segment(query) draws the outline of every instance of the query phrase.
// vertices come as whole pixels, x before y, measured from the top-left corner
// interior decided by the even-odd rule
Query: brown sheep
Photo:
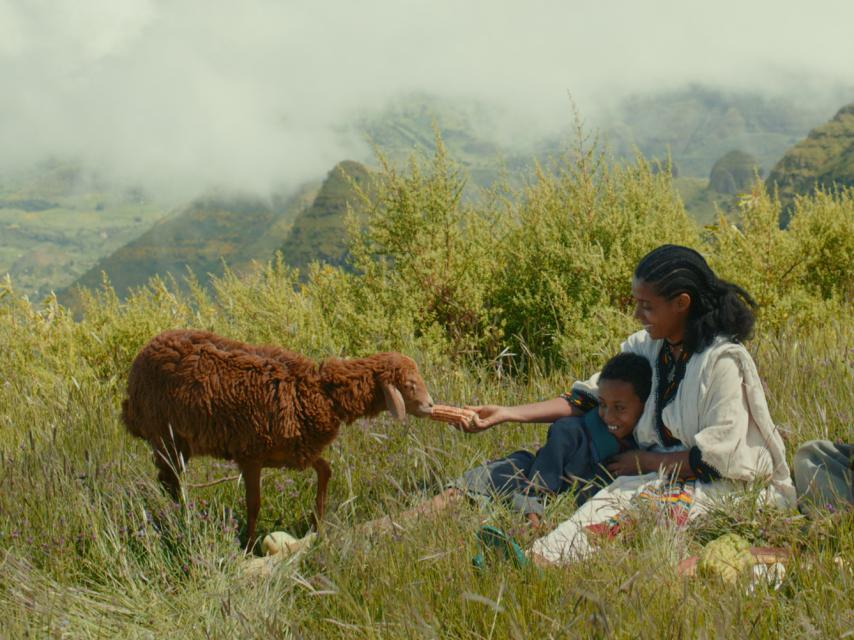
[[[241,471],[246,489],[248,545],[254,544],[256,519],[260,508],[260,474],[263,467],[314,468],[318,479],[315,512],[315,526],[323,518],[330,466],[321,456],[323,449],[337,436],[341,423],[350,423],[360,416],[374,416],[386,408],[400,421],[408,414],[428,416],[433,403],[413,360],[398,353],[380,353],[360,359],[325,359],[318,364],[296,353],[273,346],[257,346],[231,340],[209,332],[189,330],[173,330],[161,333],[141,349],[130,369],[126,399],[122,406],[122,419],[130,433],[147,441],[152,447],[159,480],[176,501],[179,494],[179,471],[191,457],[205,455],[236,461]]]

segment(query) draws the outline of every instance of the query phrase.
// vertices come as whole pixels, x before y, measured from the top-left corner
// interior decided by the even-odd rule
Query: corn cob
[[[472,422],[476,414],[473,410],[446,405],[434,405],[431,412],[431,418],[435,420],[451,424],[457,427],[469,426]]]

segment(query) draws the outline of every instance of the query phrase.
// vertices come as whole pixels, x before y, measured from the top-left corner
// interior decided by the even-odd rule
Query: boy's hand
[[[465,406],[465,408],[475,411],[476,415],[467,427],[462,427],[462,430],[468,433],[475,433],[483,431],[503,422],[506,420],[505,411],[505,407],[498,405],[483,405],[479,406]]]

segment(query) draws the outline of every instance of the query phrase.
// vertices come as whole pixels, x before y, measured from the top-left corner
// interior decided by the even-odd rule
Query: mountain
[[[206,197],[181,206],[167,217],[159,199],[136,189],[113,193],[87,170],[75,164],[52,161],[44,164],[23,182],[0,177],[0,275],[11,272],[15,286],[32,295],[74,283],[97,287],[105,269],[121,294],[145,282],[154,273],[183,275],[188,265],[204,282],[207,272],[220,273],[221,257],[238,270],[252,259],[265,260],[280,247],[289,263],[302,268],[315,258],[339,265],[345,260],[344,211],[358,202],[343,174],[362,180],[367,169],[355,162],[338,165],[343,175],[327,177],[325,193],[318,199],[322,176],[290,205],[278,197],[269,202],[255,197]],[[688,212],[702,222],[711,221],[719,204],[725,209],[731,196],[714,190],[738,191],[740,180],[731,170],[715,172],[712,190],[706,182],[717,162],[732,149],[742,150],[762,166],[772,166],[784,152],[832,113],[823,98],[815,98],[806,106],[745,92],[728,92],[696,86],[680,90],[632,96],[594,116],[585,125],[586,132],[598,131],[616,161],[631,160],[638,150],[649,158],[670,158]],[[428,156],[435,150],[435,132],[438,128],[449,156],[469,177],[462,197],[471,199],[500,176],[516,187],[526,183],[535,162],[560,154],[572,145],[573,135],[569,127],[545,140],[517,140],[519,125],[511,115],[474,100],[442,98],[415,92],[343,126],[361,133],[395,166],[401,166],[413,151]],[[828,170],[828,177],[838,184],[846,174],[845,162]]]
[[[313,198],[317,186],[306,185],[290,198],[275,197],[269,200],[248,196],[210,197],[198,199],[182,210],[156,222],[151,229],[103,259],[59,294],[61,301],[74,307],[77,287],[97,288],[102,280],[102,272],[106,272],[118,295],[124,298],[132,288],[142,286],[154,275],[172,275],[180,282],[190,268],[203,285],[207,283],[210,274],[222,275],[223,261],[236,271],[246,270],[253,260],[267,260],[281,244],[298,214]]]
[[[647,157],[672,157],[682,176],[701,177],[708,176],[715,162],[732,149],[740,149],[756,158],[760,166],[770,167],[815,124],[826,119],[834,110],[825,100],[817,100],[804,106],[787,99],[767,97],[757,93],[724,91],[702,86],[692,86],[680,90],[630,96],[613,108],[603,111],[595,120],[605,141],[616,156],[630,158],[637,149]]]
[[[835,186],[854,187],[854,102],[840,109],[830,121],[810,131],[807,137],[788,150],[774,167],[767,179],[766,183],[769,190],[778,189],[781,200],[786,210],[790,209],[795,195],[811,193],[816,187],[829,188]]]
[[[489,187],[505,169],[511,178],[521,178],[525,172],[531,169],[536,149],[532,146],[524,150],[500,140],[500,117],[488,105],[472,100],[459,99],[453,100],[422,93],[414,93],[393,101],[384,109],[358,121],[357,127],[366,137],[369,142],[395,165],[403,165],[414,151],[432,156],[435,150],[435,134],[438,129],[449,157],[461,166],[470,178],[465,196],[473,196],[478,187]]]
[[[762,176],[762,171],[755,157],[742,151],[736,150],[729,152],[715,162],[710,173],[709,188],[721,194],[736,195],[750,190],[756,175]]]
[[[361,209],[362,201],[357,192],[357,187],[369,195],[372,191],[372,176],[367,167],[357,162],[348,160],[338,163],[328,174],[312,203],[297,216],[287,237],[280,247],[285,262],[304,271],[311,261],[316,260],[335,265],[342,265],[346,260],[346,227],[345,223],[348,207],[357,212]]]
[[[681,198],[687,212],[699,223],[703,225],[714,223],[718,215],[723,214],[729,216],[737,213],[737,195],[751,190],[756,174],[761,175],[761,170],[755,157],[742,151],[735,150],[727,153],[717,160],[712,167],[708,180],[690,177],[675,177],[673,183]]]

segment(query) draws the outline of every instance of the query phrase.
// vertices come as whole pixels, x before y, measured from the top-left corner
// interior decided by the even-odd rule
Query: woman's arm
[[[639,450],[632,450],[615,455],[606,466],[609,472],[614,476],[643,474],[657,471],[661,468],[667,473],[681,479],[696,475],[690,465],[690,451],[684,451],[663,453]]]
[[[462,428],[467,432],[479,432],[505,422],[534,423],[549,423],[564,417],[582,414],[579,409],[569,404],[565,398],[560,397],[550,400],[529,404],[510,406],[492,405],[472,406],[467,408],[474,410],[477,414],[470,426]]]
[[[549,400],[535,403],[505,407],[506,413],[506,421],[525,423],[550,423],[560,418],[572,415],[581,415],[580,410],[569,404],[563,396]]]
[[[703,426],[694,437],[695,445],[692,450],[692,463],[699,478],[706,480],[704,471],[713,470],[713,477],[723,477],[735,480],[749,481],[759,478],[770,477],[773,472],[773,465],[768,445],[759,433],[751,429],[751,417],[745,389],[745,380],[739,364],[733,356],[723,356],[716,362],[713,370],[707,399],[702,410],[701,420]]]

